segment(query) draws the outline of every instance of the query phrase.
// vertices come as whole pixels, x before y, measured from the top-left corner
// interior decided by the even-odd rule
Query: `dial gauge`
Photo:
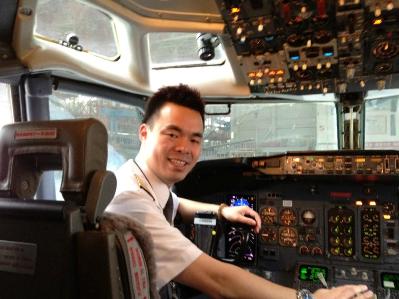
[[[274,243],[277,241],[277,237],[278,233],[277,234],[277,229],[273,227],[266,227],[262,229],[260,233],[261,240],[265,243]]]
[[[308,225],[312,225],[315,221],[316,219],[316,215],[314,211],[309,209],[305,210],[304,210],[301,215],[301,218],[304,224]]]
[[[296,215],[295,211],[291,208],[283,208],[280,212],[280,223],[285,226],[291,226],[296,224]]]
[[[277,221],[277,212],[276,208],[272,207],[266,207],[261,210],[260,214],[262,222],[262,224],[269,225],[275,224]]]
[[[295,247],[297,246],[297,242],[298,236],[297,231],[295,228],[287,227],[281,227],[279,231],[279,244],[282,246],[291,247]]]

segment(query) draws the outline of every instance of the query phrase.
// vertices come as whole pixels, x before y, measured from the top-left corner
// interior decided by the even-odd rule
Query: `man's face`
[[[167,103],[160,109],[159,113],[154,115],[151,124],[142,124],[139,129],[140,139],[142,143],[141,151],[145,156],[148,166],[151,170],[158,178],[169,186],[184,179],[185,177],[194,166],[200,156],[201,150],[203,130],[203,124],[201,116],[197,111],[172,103]]]

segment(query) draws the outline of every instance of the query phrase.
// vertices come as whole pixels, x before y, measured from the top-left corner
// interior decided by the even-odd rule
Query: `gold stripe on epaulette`
[[[136,174],[134,174],[134,176],[139,187],[140,188],[144,190],[153,200],[154,201],[155,201],[155,197],[145,188],[143,183],[140,177]]]
[[[143,183],[140,177],[136,174],[134,174],[134,176],[139,187],[142,188],[143,187]]]

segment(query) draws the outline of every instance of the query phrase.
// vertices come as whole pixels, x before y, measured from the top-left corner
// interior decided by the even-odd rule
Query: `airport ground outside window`
[[[376,149],[385,150],[389,149],[396,150],[399,148],[399,119],[398,115],[399,97],[399,90],[397,90],[395,95],[394,93],[387,96],[367,100],[365,104],[365,149]],[[380,96],[385,94],[380,92]]]
[[[290,151],[317,150],[338,150],[337,135],[337,116],[334,102],[318,103],[303,103],[296,103],[231,104],[231,113],[227,115],[208,115],[205,122],[204,143],[202,159],[207,160],[222,158],[264,156]],[[212,105],[207,105],[207,111],[212,112]],[[221,111],[216,105],[214,111]]]
[[[107,127],[109,143],[108,154],[108,169],[114,171],[127,160],[135,156],[138,151],[140,144],[138,136],[138,128],[142,118],[142,113],[138,107],[126,105],[112,100],[98,97],[75,94],[57,91],[54,91],[49,101],[50,109],[50,119],[69,119],[93,117],[99,119]]]

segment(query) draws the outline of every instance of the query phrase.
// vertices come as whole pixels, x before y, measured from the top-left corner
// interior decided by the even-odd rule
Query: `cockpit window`
[[[202,156],[202,160],[233,157],[268,155],[289,151],[308,150],[338,150],[337,131],[337,120],[336,107],[334,103],[302,103],[232,104],[230,115],[207,115],[205,122],[204,144]],[[207,112],[212,111],[212,105],[207,105]],[[214,107],[214,111],[219,111],[218,107]]]
[[[118,169],[126,160],[136,156],[140,146],[140,142],[138,136],[138,128],[142,119],[142,112],[140,108],[136,106],[132,106],[120,103],[108,98],[104,98],[66,92],[57,90],[53,92],[49,99],[49,105],[50,119],[71,119],[93,117],[99,119],[106,126],[108,133],[108,161],[107,168],[112,171]]]
[[[215,35],[204,33],[190,33],[168,32],[154,32],[148,34],[148,38],[151,62],[152,69],[158,69],[178,67],[189,67],[215,65],[222,65],[226,59],[224,50],[217,36]]]
[[[76,0],[43,0],[38,2],[37,9],[37,21],[35,31],[36,35],[67,47],[80,51],[84,51],[113,59],[118,57],[118,52],[113,22],[109,17],[94,7],[86,5]]]
[[[365,104],[365,149],[393,149],[397,150],[399,147],[399,125],[398,110],[399,102],[399,89],[387,89],[389,90],[375,91],[370,91]]]
[[[13,121],[13,117],[12,106],[11,97],[10,86],[6,84],[2,83],[0,83],[0,111],[2,111],[2,116],[0,119],[0,128],[4,125],[12,122]]]

